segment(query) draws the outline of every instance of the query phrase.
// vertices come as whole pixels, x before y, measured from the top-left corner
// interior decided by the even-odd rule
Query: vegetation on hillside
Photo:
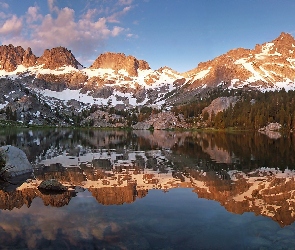
[[[221,129],[232,127],[247,129],[258,129],[272,122],[279,122],[283,127],[283,129],[289,130],[295,128],[295,91],[289,91],[287,92],[283,89],[279,91],[272,92],[246,91],[239,90],[223,91],[219,89],[213,91],[203,98],[198,98],[199,100],[192,103],[173,108],[173,111],[177,114],[182,113],[188,122],[205,122],[206,126]],[[221,96],[239,96],[239,101],[233,106],[231,105],[228,109],[217,113],[212,112],[211,117],[207,113],[202,114],[202,110],[206,107],[216,98]]]

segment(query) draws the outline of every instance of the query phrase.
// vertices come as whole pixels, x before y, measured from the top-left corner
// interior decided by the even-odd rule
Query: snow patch
[[[210,72],[211,68],[210,66],[208,69],[204,70],[201,71],[196,74],[193,79],[192,82],[196,80],[202,79],[203,78]]]
[[[6,101],[4,104],[0,104],[0,109],[3,109],[10,103]]]

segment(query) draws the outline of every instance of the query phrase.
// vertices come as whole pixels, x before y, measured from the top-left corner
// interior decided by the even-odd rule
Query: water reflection
[[[295,151],[293,134],[272,139],[263,134],[249,133],[212,133],[156,131],[136,131],[132,132],[111,130],[45,129],[6,130],[0,130],[0,144],[5,145],[14,145],[25,151],[34,168],[34,177],[24,182],[19,181],[17,185],[4,186],[0,191],[0,240],[4,248],[33,249],[69,249],[73,248],[86,249],[161,249],[165,248],[178,249],[193,249],[196,245],[203,249],[236,249],[265,247],[272,248],[293,246],[295,233],[295,178]],[[59,194],[48,194],[40,192],[37,187],[41,181],[53,178],[70,187],[69,191]]]
[[[67,205],[77,192],[83,192],[86,188],[99,203],[105,205],[117,205],[133,202],[148,195],[149,190],[158,189],[165,191],[180,187],[191,188],[199,197],[217,201],[229,211],[239,214],[246,212],[252,212],[269,217],[282,226],[289,225],[295,221],[294,174],[294,161],[295,154],[294,139],[292,135],[273,140],[264,135],[254,134],[199,133],[195,132],[139,131],[132,132],[122,131],[79,130],[62,129],[33,130],[10,130],[1,131],[0,136],[1,144],[11,144],[23,149],[34,166],[35,179],[24,183],[15,190],[5,191],[0,191],[0,208],[10,210],[25,205],[29,207],[34,198],[41,198],[44,204],[58,207]],[[53,196],[41,193],[37,188],[39,181],[53,178],[69,186],[74,187],[72,191]]]

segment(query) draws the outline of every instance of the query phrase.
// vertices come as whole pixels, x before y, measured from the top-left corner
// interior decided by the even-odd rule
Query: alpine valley
[[[295,124],[295,40],[290,34],[281,33],[279,37],[270,42],[256,45],[254,49],[246,49],[242,48],[234,49],[209,61],[200,63],[197,67],[187,72],[179,73],[168,67],[163,67],[156,70],[151,69],[148,62],[120,53],[105,53],[100,55],[89,68],[82,67],[70,50],[60,47],[45,50],[42,56],[37,57],[30,48],[25,49],[19,46],[9,45],[0,45],[0,116],[1,124],[68,126],[121,127],[132,127],[136,129],[160,129],[206,127],[226,128],[231,127],[253,128],[257,129],[275,122],[287,129],[293,129]]]

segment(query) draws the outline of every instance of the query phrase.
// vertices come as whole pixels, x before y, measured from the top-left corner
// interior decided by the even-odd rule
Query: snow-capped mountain
[[[195,95],[209,88],[238,89],[255,89],[261,91],[270,91],[282,89],[291,90],[295,89],[295,40],[290,34],[282,33],[279,37],[270,42],[258,45],[253,50],[240,48],[232,50],[212,60],[201,63],[193,70],[181,74],[167,67],[156,70],[151,69],[147,62],[121,53],[105,53],[99,56],[89,68],[85,68],[76,59],[70,50],[60,47],[45,50],[41,57],[35,56],[30,48],[26,50],[19,46],[7,45],[0,46],[0,86],[2,95],[0,95],[0,110],[4,111],[8,106],[17,117],[35,123],[33,118],[41,117],[50,119],[60,113],[76,114],[95,105],[99,107],[113,107],[118,110],[123,110],[146,106],[157,108],[169,107],[178,103],[188,102],[193,99]],[[27,110],[30,115],[26,118]]]
[[[45,50],[43,55],[39,58],[33,54],[30,48],[26,50],[19,46],[0,46],[0,86],[2,94],[0,98],[0,107],[2,114],[9,107],[18,119],[33,124],[39,124],[38,120],[48,119],[48,123],[63,123],[63,117],[57,118],[65,115],[69,117],[80,113],[84,110],[89,110],[94,105],[98,107],[113,107],[118,110],[131,109],[135,107],[149,106],[160,109],[165,103],[165,94],[175,90],[180,84],[178,79],[183,78],[180,74],[166,67],[155,70],[150,69],[149,64],[132,56],[127,56],[121,53],[106,53],[99,56],[89,68],[83,67],[76,59],[69,49],[61,47]]]
[[[279,37],[270,42],[265,43],[261,45],[256,45],[253,50],[240,48],[232,50],[210,61],[199,64],[197,68],[185,73],[186,76],[190,78],[189,83],[189,89],[222,86],[229,88],[242,88],[246,87],[251,88],[255,88],[262,91],[278,90],[284,87],[286,90],[295,89],[295,39],[289,34],[285,33],[281,33]]]
[[[178,73],[168,68],[162,68],[158,70],[151,70],[147,62],[139,60],[132,56],[126,56],[120,53],[106,53],[99,56],[89,68],[83,68],[70,51],[61,47],[45,50],[44,54],[38,58],[32,54],[30,47],[26,51],[20,47],[10,46],[4,46],[0,49],[1,67],[0,73],[1,79],[11,80],[22,79],[21,83],[26,87],[33,90],[45,100],[51,103],[56,99],[64,101],[65,105],[69,100],[75,100],[88,105],[111,105],[118,108],[131,108],[136,106],[149,105],[153,105],[160,106],[164,103],[163,98],[166,93],[175,89],[177,84],[175,80],[182,78]],[[2,101],[2,107],[6,103]]]

